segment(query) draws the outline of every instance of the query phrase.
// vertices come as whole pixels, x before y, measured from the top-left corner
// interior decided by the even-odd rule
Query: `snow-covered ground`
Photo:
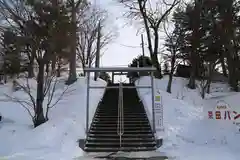
[[[78,146],[78,139],[85,137],[86,103],[86,79],[81,77],[80,77],[78,81],[69,87],[66,93],[62,99],[57,105],[50,110],[49,117],[49,121],[33,130],[31,119],[26,110],[17,103],[7,102],[0,102],[0,112],[3,116],[3,120],[0,124],[0,159],[5,157],[8,160],[48,160],[69,160],[75,157],[84,155],[82,151]],[[92,120],[93,115],[98,103],[104,92],[104,89],[90,90],[90,107],[89,120]],[[6,94],[23,99],[28,97],[22,91],[12,92],[11,89],[11,83],[0,86],[1,96],[0,94],[1,101],[7,97],[2,94]],[[65,89],[64,80],[61,80],[57,86],[55,97],[56,101],[59,96]],[[105,86],[106,85],[105,81],[100,80],[96,81],[91,80],[91,85]],[[29,84],[33,86],[33,95],[35,95],[34,91],[34,81],[32,80]]]
[[[163,152],[172,157],[172,156],[179,160],[238,160],[240,155],[239,151],[240,149],[239,142],[240,144],[240,134],[237,133],[236,127],[233,123],[233,121],[219,120],[212,120],[208,119],[208,111],[214,110],[219,100],[223,100],[232,107],[236,109],[239,101],[240,95],[239,93],[230,93],[226,84],[212,84],[212,91],[211,95],[207,95],[207,99],[202,100],[198,90],[191,90],[186,87],[188,80],[183,78],[174,78],[172,88],[172,94],[166,93],[166,89],[168,77],[165,77],[161,80],[155,80],[155,92],[159,92],[162,97],[164,125],[165,127],[165,133],[163,145],[159,150],[159,151]],[[151,93],[150,89],[138,89],[140,95],[147,110],[151,110]],[[143,77],[135,83],[140,86],[150,85],[150,77]]]
[[[240,155],[239,151],[240,135],[236,131],[236,127],[232,121],[216,120],[210,120],[207,116],[207,112],[214,109],[219,100],[224,100],[232,109],[237,109],[240,96],[240,93],[229,92],[227,84],[212,84],[211,94],[206,95],[206,99],[202,100],[198,90],[191,90],[186,87],[187,80],[183,78],[174,78],[172,88],[172,94],[165,92],[167,84],[168,76],[160,80],[155,80],[155,92],[160,92],[163,101],[164,113],[164,120],[165,132],[163,145],[157,152],[163,152],[171,157],[175,157],[176,160],[238,160]],[[87,159],[83,152],[78,146],[77,140],[85,137],[86,101],[86,78],[80,78],[77,82],[69,88],[70,91],[63,98],[49,113],[49,121],[42,125],[34,129],[31,120],[26,111],[18,103],[0,101],[0,112],[3,116],[3,120],[0,124],[0,156],[13,160],[70,160],[76,157],[80,157],[77,159],[86,160]],[[100,98],[101,98],[105,90],[99,89],[90,91],[90,121],[92,118],[96,107]],[[138,89],[140,96],[143,101],[151,119],[151,91],[148,89]],[[5,98],[4,94],[12,95],[21,98],[26,98],[23,92],[19,91],[12,93],[11,88],[11,83],[0,86],[0,100]],[[138,85],[150,85],[150,77],[143,77],[135,83]],[[58,83],[55,100],[59,95],[66,87],[63,81]],[[91,84],[103,86],[107,84],[101,80],[96,81],[91,81]],[[34,82],[31,82],[34,94]],[[136,154],[141,156],[147,153]]]

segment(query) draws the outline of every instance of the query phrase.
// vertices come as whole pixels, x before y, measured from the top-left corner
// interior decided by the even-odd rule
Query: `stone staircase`
[[[118,121],[118,101],[119,89],[107,89],[97,109],[90,128],[87,137],[84,149],[87,152],[102,152],[133,151],[149,151],[157,149],[157,141],[156,141],[153,133],[143,105],[140,100],[137,93],[136,89],[123,88],[123,115],[124,132],[121,138],[121,148],[120,145],[120,137],[117,133]],[[128,85],[133,86],[133,84],[124,84],[124,86]],[[119,84],[112,84],[110,85],[115,86]]]

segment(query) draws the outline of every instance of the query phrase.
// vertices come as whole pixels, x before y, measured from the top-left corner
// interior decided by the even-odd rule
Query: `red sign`
[[[215,111],[215,119],[216,119],[220,120],[218,119],[231,120],[235,120],[240,118],[240,114],[235,111],[231,112],[232,111],[224,111],[224,115],[223,117],[221,111]],[[213,111],[208,111],[208,119],[214,119],[213,115]],[[233,114],[232,116],[230,115]]]
[[[228,117],[229,120],[231,120],[230,111],[225,111],[224,116],[225,121]]]
[[[209,119],[213,119],[213,112],[212,111],[208,111],[208,117]]]
[[[215,113],[216,119],[221,119],[221,112],[220,111],[216,111]]]
[[[239,114],[235,111],[233,111],[234,115],[234,120],[238,119],[239,117],[240,119],[240,114]]]

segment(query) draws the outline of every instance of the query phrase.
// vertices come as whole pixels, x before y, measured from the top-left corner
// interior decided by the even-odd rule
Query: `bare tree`
[[[57,78],[59,73],[55,72],[57,74],[48,75],[46,76],[45,85],[45,94],[43,94],[47,97],[47,101],[46,108],[45,117],[47,120],[49,119],[48,114],[50,109],[51,109],[58,104],[58,102],[62,100],[63,96],[68,96],[66,95],[74,90],[69,90],[69,86],[65,86],[65,89],[63,89],[55,100],[53,101],[55,95],[56,97],[56,90],[57,86],[62,82]]]
[[[173,76],[175,70],[177,65],[176,64],[177,55],[179,42],[179,37],[176,35],[174,35],[174,31],[171,33],[167,33],[170,31],[167,31],[166,27],[164,24],[164,29],[166,36],[166,42],[165,44],[167,48],[167,50],[170,54],[171,55],[167,54],[166,56],[168,57],[168,61],[170,61],[171,66],[170,64],[171,69],[170,67],[169,79],[167,87],[167,92],[171,93],[171,88]]]
[[[83,68],[85,68],[87,64],[88,65],[92,65],[96,56],[97,50],[97,39],[98,33],[97,35],[99,24],[101,24],[101,30],[102,30],[100,38],[100,49],[102,49],[112,41],[116,36],[116,32],[109,30],[108,31],[104,30],[106,27],[107,11],[103,10],[93,7],[94,8],[89,8],[84,14],[80,22],[81,26],[79,28],[79,38],[77,52],[78,59],[79,59],[81,63]]]
[[[51,3],[44,3],[44,1],[31,1],[31,3],[27,4],[22,0],[16,0],[18,1],[10,0],[0,0],[0,10],[1,15],[3,15],[10,26],[13,24],[16,25],[12,28],[16,28],[16,32],[21,35],[23,35],[27,42],[23,45],[29,46],[27,47],[31,49],[31,56],[33,56],[38,66],[37,81],[37,92],[35,105],[35,109],[36,117],[34,117],[35,126],[38,126],[46,121],[43,111],[43,104],[45,96],[44,88],[45,82],[44,77],[45,73],[44,69],[48,62],[56,52],[63,50],[67,45],[67,41],[63,41],[66,45],[66,46],[62,45],[61,41],[57,40],[59,36],[60,37],[68,37],[68,30],[69,20],[64,11],[64,6],[62,5],[57,7],[53,7]],[[49,13],[44,11],[51,8],[52,10],[49,12],[55,12],[56,10],[61,11],[62,14],[47,14]],[[59,23],[60,23],[60,21],[62,25],[54,25]]]
[[[201,78],[199,84],[199,88],[202,99],[206,98],[205,97],[205,94],[208,93],[210,93],[210,84],[211,86],[213,72],[215,68],[217,63],[219,62],[217,61],[215,62],[211,61],[209,63],[208,61],[206,65],[205,63],[205,66],[202,72]]]
[[[78,35],[77,37],[78,23],[78,18],[77,16],[82,14],[84,10],[88,5],[86,0],[67,0],[67,2],[69,5],[70,6],[72,30],[71,35],[71,42],[69,60],[69,76],[67,81],[66,84],[70,84],[74,83],[77,79],[76,70],[76,66],[77,48],[77,43]],[[81,16],[79,17],[83,18]]]
[[[177,4],[179,4],[180,0],[175,0],[171,3],[166,2],[166,0],[162,0],[158,1],[154,0],[153,1],[143,0],[119,0],[125,7],[129,8],[129,12],[125,15],[129,18],[142,21],[147,35],[148,47],[149,51],[153,64],[156,68],[158,72],[157,72],[155,76],[159,78],[162,78],[161,68],[161,64],[160,64],[158,59],[159,49],[159,32],[161,24],[165,21],[172,10]]]
[[[37,102],[37,98],[34,96],[36,89],[32,83],[37,81],[35,81],[35,80],[24,77],[20,80],[15,80],[14,83],[16,85],[12,86],[19,88],[16,90],[21,91],[22,91],[26,94],[28,98],[26,99],[19,97],[6,94],[5,95],[7,99],[3,99],[0,101],[5,101],[14,102],[20,104],[27,112],[31,118],[33,123],[34,127],[38,127],[38,122],[37,118],[38,114]],[[57,97],[56,94],[56,90],[57,84],[58,86],[61,81],[52,73],[45,76],[45,80],[43,91],[44,89],[44,96],[46,101],[46,105],[45,107],[46,109],[44,115],[45,119],[48,120],[48,116],[50,109],[51,109],[58,104],[58,102],[62,100],[63,96],[65,96],[69,93],[71,92],[71,91],[67,85],[65,89],[61,90],[59,95]],[[29,81],[31,80],[32,82]]]
[[[194,0],[194,8],[191,14],[192,14],[192,17],[194,17],[192,24],[191,47],[192,49],[190,55],[191,68],[190,77],[189,81],[188,86],[190,89],[195,89],[196,87],[196,85],[195,80],[198,73],[197,72],[198,68],[200,65],[199,60],[200,62],[200,58],[199,54],[198,49],[200,45],[200,34],[199,30],[200,26],[200,21],[202,6],[202,1],[200,0]]]

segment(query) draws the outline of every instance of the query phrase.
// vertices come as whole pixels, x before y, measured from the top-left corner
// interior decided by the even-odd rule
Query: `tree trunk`
[[[238,90],[238,84],[237,79],[235,73],[236,75],[236,71],[235,64],[236,63],[233,57],[235,56],[232,54],[235,54],[232,46],[230,40],[225,43],[227,43],[226,48],[227,46],[227,53],[226,55],[228,67],[228,82],[232,90],[237,92]]]
[[[234,61],[230,56],[227,56],[228,66],[228,72],[229,72],[228,74],[229,84],[232,90],[236,92],[238,92],[238,82],[236,74],[235,62]]]
[[[33,78],[35,76],[34,73],[34,57],[32,56],[31,55],[30,60],[28,66],[28,78]]]
[[[158,42],[158,31],[156,35],[156,30],[154,34],[155,38],[155,46],[153,51],[153,45],[151,39],[151,33],[150,28],[148,24],[147,17],[145,9],[142,5],[142,1],[140,0],[138,0],[138,2],[141,14],[143,19],[144,25],[146,31],[148,44],[148,47],[150,54],[153,65],[157,70],[158,71],[154,73],[155,77],[160,78],[162,78],[161,67],[159,63],[157,55],[158,47],[158,43],[156,45],[156,41]]]
[[[72,29],[72,40],[71,47],[70,51],[71,50],[69,62],[69,74],[68,79],[66,83],[68,85],[72,84],[77,80],[76,67],[76,53],[77,41],[76,43],[77,39],[77,32],[76,15],[77,11],[75,5],[74,0],[71,5],[72,5],[71,8],[72,6],[71,21],[73,26]]]
[[[36,127],[44,123],[45,121],[46,123],[46,120],[44,116],[43,109],[44,93],[44,64],[43,60],[40,60],[38,66],[39,64],[39,69],[37,79],[37,95],[36,104],[36,108],[35,112],[36,116],[34,120],[34,127]]]
[[[7,81],[7,74],[5,74],[4,77],[4,82],[6,85]]]
[[[206,93],[208,93],[209,95],[210,91],[210,87],[212,74],[213,68],[212,64],[210,63],[208,67],[208,73],[206,87]]]
[[[158,78],[162,78],[163,76],[162,77],[161,64],[159,63],[158,56],[158,50],[159,46],[158,48],[159,44],[158,46],[159,41],[158,28],[155,28],[154,31],[154,50],[153,55],[155,67],[156,67],[157,71],[155,76]]]
[[[228,75],[227,76],[227,71],[226,66],[224,61],[224,57],[223,53],[221,53],[220,58],[221,66],[223,73],[223,74],[226,78]]]
[[[156,69],[157,70],[154,74],[156,78],[162,78],[161,67],[158,60],[157,54],[153,54],[152,56],[151,54],[151,57],[153,65]]]
[[[192,58],[191,63],[192,63],[191,74],[190,72],[190,77],[189,81],[188,86],[190,89],[196,89],[196,85],[195,81],[196,77],[196,63],[194,59],[196,58]],[[195,53],[190,54],[192,55]]]
[[[86,74],[86,71],[84,69],[83,71],[83,75],[85,78]],[[85,66],[82,67],[85,68]]]
[[[211,82],[212,81],[208,80],[207,85],[207,92],[209,95],[210,92]]]
[[[192,73],[191,71],[190,79],[189,80],[188,87],[191,89],[196,89],[195,78],[195,73]]]
[[[196,49],[200,46],[199,41],[200,38],[199,37],[200,18],[201,14],[200,15],[201,9],[201,4],[200,0],[195,0],[194,13],[195,19],[193,25],[192,45],[192,51],[190,57],[191,55],[191,67],[192,65],[191,72],[188,87],[191,89],[196,89],[195,79],[196,79],[197,66],[198,60],[197,61],[198,55],[198,49]]]
[[[213,63],[210,63],[208,67],[208,73],[207,86],[207,91],[205,91],[209,94],[210,93],[210,89],[212,78],[212,76],[215,66]]]
[[[170,73],[169,75],[169,79],[167,87],[167,92],[170,93],[171,93],[171,88],[172,84],[173,74]]]
[[[169,76],[169,79],[167,87],[167,92],[170,93],[171,93],[171,91],[172,81],[174,72],[176,57],[176,52],[174,52],[172,57],[171,60],[171,68]]]
[[[53,72],[56,68],[56,61],[57,57],[54,55],[52,59],[51,68],[52,66],[52,70]]]
[[[143,19],[144,25],[146,31],[147,37],[148,47],[151,58],[153,65],[157,70],[158,71],[154,73],[155,77],[160,78],[162,78],[161,70],[161,66],[160,65],[156,54],[153,49],[153,46],[151,38],[151,33],[149,25],[148,26],[147,14],[145,10],[145,6],[142,6],[142,2],[143,2],[142,0],[138,0],[138,3],[141,14]],[[155,36],[155,41],[158,40],[157,36],[156,38]],[[156,46],[155,49],[157,49]]]
[[[57,71],[57,77],[60,77],[61,75],[61,62],[60,61],[62,60],[58,60],[58,61],[57,65],[58,63]]]
[[[234,30],[235,30],[233,14],[234,13],[233,4],[233,0],[228,0],[230,1],[225,1],[227,2],[225,7],[226,11],[221,13],[221,15],[223,18],[223,29],[224,27],[222,38],[224,41],[224,45],[226,48],[227,53],[226,54],[227,61],[228,67],[228,72],[229,84],[232,90],[237,91],[238,91],[238,83],[236,73],[236,69],[235,58],[237,54],[237,51],[236,51],[232,42],[232,41],[235,43],[234,38],[235,40],[235,35]]]
[[[45,72],[48,74],[49,72],[49,66],[50,62],[49,60],[46,64]]]
[[[201,98],[204,99],[205,97],[205,89],[206,89],[204,85],[201,89],[202,90],[201,93]]]

